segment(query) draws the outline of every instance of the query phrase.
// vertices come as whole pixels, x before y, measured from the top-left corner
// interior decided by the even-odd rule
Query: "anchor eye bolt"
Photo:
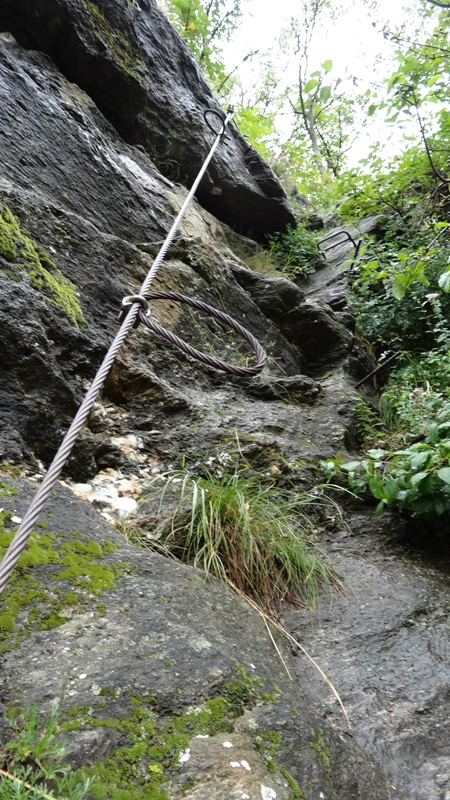
[[[130,295],[123,298],[122,303],[122,309],[119,315],[119,323],[123,322],[132,307],[136,303],[140,305],[146,316],[150,316],[151,313],[148,302],[145,296],[141,295]],[[137,316],[132,328],[137,328],[140,322],[139,316]]]

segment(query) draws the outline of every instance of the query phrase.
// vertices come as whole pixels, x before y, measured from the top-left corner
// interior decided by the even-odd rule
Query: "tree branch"
[[[441,0],[428,0],[426,1],[433,5],[441,8],[450,10],[450,2],[446,3]]]

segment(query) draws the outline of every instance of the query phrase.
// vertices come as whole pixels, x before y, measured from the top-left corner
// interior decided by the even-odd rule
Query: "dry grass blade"
[[[291,674],[287,665],[276,642],[274,638],[267,619],[263,616],[264,623],[268,634],[277,653],[277,654],[281,661],[290,680],[293,680]],[[245,596],[241,595],[242,596],[246,599]]]
[[[253,599],[247,596],[234,586],[232,582],[228,580],[228,585],[248,603],[263,619],[268,630],[269,624],[273,625],[282,635],[299,648],[312,664],[329,687],[337,700],[343,712],[349,728],[351,729],[349,718],[344,705],[334,685],[312,656],[307,651],[282,625],[261,609]],[[273,638],[273,634],[270,634],[273,643],[286,669],[288,676],[292,679],[288,669]]]

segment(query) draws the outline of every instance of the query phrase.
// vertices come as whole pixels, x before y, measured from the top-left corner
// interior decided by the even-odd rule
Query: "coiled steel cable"
[[[69,456],[76,440],[88,417],[97,396],[127,335],[139,319],[151,329],[168,338],[188,353],[210,365],[240,375],[254,375],[263,368],[266,358],[262,347],[252,335],[229,316],[198,301],[178,295],[171,298],[199,308],[230,326],[248,341],[255,350],[259,362],[252,368],[233,367],[203,354],[153,322],[149,325],[149,319],[145,314],[140,300],[148,290],[189,206],[200,183],[233,115],[233,110],[229,109],[224,119],[214,111],[212,115],[220,119],[222,126],[218,132],[208,155],[183,204],[142,285],[137,299],[132,302],[127,313],[123,316],[119,330],[108,351],[42,482],[8,548],[0,565],[0,593],[3,591],[45,503]],[[154,299],[162,299],[160,295],[172,293],[155,293]],[[205,122],[212,128],[205,114]]]
[[[232,365],[199,351],[177,336],[157,323],[139,308],[139,318],[148,328],[165,338],[189,355],[208,365],[231,374],[242,376],[253,376],[259,373],[265,365],[267,357],[264,350],[258,341],[252,334],[229,315],[198,300],[173,292],[154,292],[145,294],[147,300],[167,299],[186,304],[204,312],[230,327],[249,343],[255,352],[258,361],[253,367],[240,367]]]

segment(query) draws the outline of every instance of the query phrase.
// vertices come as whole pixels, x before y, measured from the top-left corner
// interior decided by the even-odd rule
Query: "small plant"
[[[283,601],[315,607],[322,586],[343,588],[341,577],[335,569],[325,563],[319,549],[309,535],[314,527],[310,514],[316,506],[335,503],[321,493],[320,487],[316,492],[307,492],[289,499],[282,495],[273,481],[263,473],[249,474],[248,467],[242,469],[225,467],[216,475],[206,469],[203,475],[194,475],[184,471],[173,471],[163,476],[164,483],[159,492],[159,510],[169,501],[174,507],[165,526],[153,534],[137,530],[133,536],[152,549],[156,549],[179,560],[193,565],[229,584],[243,595],[253,597],[260,607],[270,614],[280,613]]]
[[[0,800],[35,800],[42,798],[61,800],[80,800],[87,796],[91,780],[81,778],[69,765],[62,763],[67,749],[58,736],[60,711],[59,707],[51,711],[44,720],[39,717],[37,707],[33,705],[31,709],[17,708],[10,712],[11,739],[0,747],[1,778],[0,783]]]
[[[275,234],[269,237],[269,252],[277,265],[287,277],[293,280],[298,277],[315,271],[318,265],[322,264],[323,258],[318,250],[317,244],[320,237],[307,228],[305,224],[299,221],[296,227],[288,226],[286,232],[281,234]]]
[[[358,494],[368,491],[378,500],[377,512],[382,512],[386,506],[397,505],[411,514],[432,521],[450,513],[450,440],[449,435],[450,421],[432,424],[424,441],[416,442],[407,447],[392,451],[380,448],[368,450],[363,458],[347,462],[332,459],[322,463],[329,477],[335,479],[338,474],[344,474],[352,491]]]

